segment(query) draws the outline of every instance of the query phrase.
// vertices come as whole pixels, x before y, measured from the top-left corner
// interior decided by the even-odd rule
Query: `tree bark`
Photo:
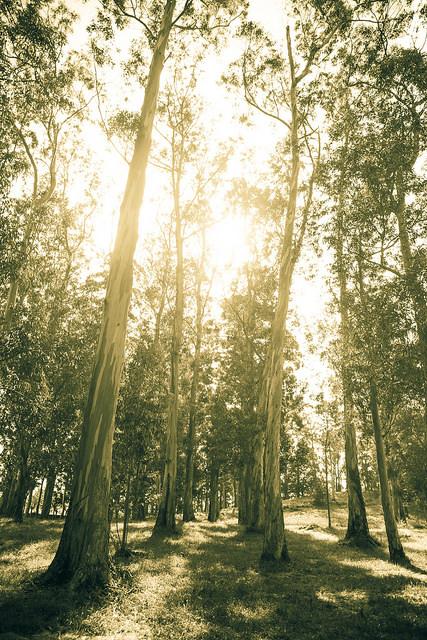
[[[192,379],[190,395],[190,409],[187,441],[186,462],[186,469],[184,495],[183,518],[184,522],[195,520],[193,505],[193,486],[194,464],[194,454],[197,408],[201,348],[202,340],[203,304],[201,292],[204,266],[204,258],[205,250],[203,237],[203,244],[201,257],[197,275],[196,292],[196,337]]]
[[[11,511],[11,515],[16,523],[23,523],[24,508],[30,480],[30,476],[28,466],[28,453],[22,448],[19,463],[18,479],[13,500],[13,506]]]
[[[127,478],[124,509],[123,528],[120,549],[121,552],[125,552],[127,548],[128,530],[129,526],[130,512],[130,495],[132,472],[131,467],[128,472]]]
[[[182,173],[183,155],[183,137],[178,158],[172,142],[172,170],[175,224],[175,237],[177,257],[176,268],[176,289],[174,321],[171,348],[171,364],[166,442],[165,461],[161,501],[156,521],[155,528],[171,532],[176,531],[176,484],[177,462],[177,433],[179,406],[180,369],[180,360],[182,340],[184,307],[184,282],[183,243],[180,201],[180,182]]]
[[[376,448],[378,471],[381,493],[381,500],[386,530],[387,535],[390,559],[392,562],[401,564],[407,561],[400,539],[398,529],[394,515],[388,477],[387,463],[382,432],[381,422],[378,408],[377,391],[376,383],[372,380],[370,384],[370,405]]]
[[[344,257],[344,236],[345,232],[344,215],[344,197],[345,175],[344,165],[348,151],[349,133],[346,129],[341,173],[339,181],[339,189],[337,211],[336,260],[339,284],[339,302],[341,345],[341,378],[343,394],[343,416],[345,443],[346,478],[348,511],[347,530],[344,541],[362,547],[375,542],[370,534],[362,488],[359,469],[356,430],[354,424],[354,417],[353,404],[348,369],[348,364],[350,360],[350,325],[348,305],[347,278],[347,272]],[[346,100],[345,109],[348,109],[346,93]]]
[[[329,530],[332,526],[331,517],[330,501],[329,488],[329,477],[328,460],[328,456],[329,450],[328,452],[329,442],[329,434],[327,434],[326,437],[324,449],[324,454],[325,476],[325,480],[326,502],[327,506],[328,524]]]
[[[248,525],[248,478],[247,480],[248,472],[248,466],[246,463],[240,466],[240,476],[238,486],[238,523],[244,525]]]
[[[425,462],[424,467],[424,474],[427,478],[427,305],[426,294],[423,285],[419,280],[417,266],[415,263],[410,241],[407,224],[406,214],[405,193],[403,186],[403,176],[399,173],[396,183],[397,193],[397,198],[396,215],[398,223],[399,241],[402,259],[408,291],[413,305],[420,352],[421,365],[423,376],[424,414],[424,458]],[[426,500],[427,498],[427,482],[426,484]]]
[[[293,250],[294,230],[300,166],[299,141],[299,118],[297,102],[297,89],[289,26],[286,31],[288,54],[291,73],[290,99],[292,120],[291,125],[291,173],[289,194],[280,262],[278,299],[272,324],[270,347],[266,362],[266,375],[267,389],[264,467],[264,489],[265,511],[264,539],[262,555],[263,560],[289,560],[284,528],[280,476],[280,436],[284,356],[284,340],[292,274],[297,256]]]
[[[216,522],[219,517],[218,495],[219,475],[219,469],[216,465],[212,465],[210,474],[209,493],[209,504],[208,521],[212,522]]]
[[[43,504],[41,514],[41,518],[48,518],[51,509],[54,490],[56,478],[56,474],[54,469],[49,469],[47,476],[45,493],[44,494]]]
[[[30,482],[30,487],[28,495],[27,500],[25,511],[25,515],[27,516],[31,513],[32,503],[33,493],[35,485],[33,481]]]
[[[46,579],[52,581],[69,581],[75,586],[105,584],[109,579],[108,552],[109,528],[108,510],[111,478],[112,446],[115,414],[123,360],[128,311],[132,291],[133,259],[137,239],[139,212],[143,198],[146,170],[151,143],[152,128],[156,110],[160,79],[165,59],[165,52],[172,24],[175,0],[166,0],[162,23],[153,52],[135,145],[122,204],[116,240],[112,256],[101,328],[92,376],[75,470],[69,507],[60,543],[54,559],[47,572]]]

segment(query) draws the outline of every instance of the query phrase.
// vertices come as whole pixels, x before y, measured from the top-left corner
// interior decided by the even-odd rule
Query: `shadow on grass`
[[[33,518],[26,518],[23,523],[19,524],[10,519],[0,518],[0,553],[6,553],[17,552],[23,547],[33,542],[52,541],[57,541],[62,530],[64,521],[62,520],[44,520]]]
[[[133,575],[120,563],[112,562],[112,582],[110,590],[100,589],[89,592],[72,590],[67,586],[44,584],[42,580],[44,571],[23,570],[19,554],[20,550],[27,545],[42,543],[57,543],[63,526],[63,521],[29,519],[19,525],[4,519],[0,523],[1,538],[0,551],[7,558],[0,558],[0,562],[4,565],[9,584],[3,579],[0,591],[0,634],[16,634],[31,636],[42,631],[52,633],[52,637],[57,637],[59,632],[71,631],[84,629],[84,620],[93,612],[105,606],[108,601],[114,599],[117,603],[132,586]],[[38,546],[34,553],[43,553],[43,557],[49,558],[51,552],[44,547],[42,552]],[[14,563],[20,571],[14,572]]]
[[[2,596],[0,603],[0,633],[12,632],[19,634],[30,635],[46,629],[57,629],[69,626],[71,620],[81,619],[88,608],[87,602],[80,596],[73,595],[65,588],[43,587],[29,583],[24,583],[12,592]]]
[[[131,555],[116,563],[116,595],[100,593],[89,603],[83,594],[76,598],[66,589],[36,588],[32,585],[23,585],[13,592],[4,596],[0,605],[0,631],[32,635],[43,629],[74,631],[81,635],[93,635],[93,628],[85,628],[84,621],[92,611],[106,607],[114,597],[114,609],[122,608],[124,614],[147,623],[155,640],[176,640],[183,637],[193,640],[331,640],[425,640],[427,636],[427,611],[417,590],[427,588],[416,570],[409,573],[382,562],[388,558],[384,549],[361,550],[338,545],[336,540],[316,538],[317,530],[287,531],[291,562],[275,570],[259,563],[263,535],[254,533],[248,534],[236,524],[199,522],[185,525],[181,535],[158,535],[147,537],[148,531],[132,527]],[[143,583],[148,590],[153,589],[155,573],[160,587],[153,600],[144,603]],[[177,566],[182,573],[173,573]]]
[[[374,550],[368,553],[355,549],[341,548],[333,541],[319,541],[308,535],[287,532],[292,562],[281,566],[279,571],[258,562],[263,539],[261,535],[245,535],[237,525],[227,528],[200,522],[199,526],[206,539],[194,551],[188,550],[188,571],[191,578],[190,587],[180,591],[168,601],[168,607],[175,611],[182,607],[204,623],[205,630],[195,637],[205,640],[234,640],[238,638],[272,640],[302,640],[308,638],[327,640],[335,637],[341,640],[425,640],[427,636],[427,609],[416,603],[416,597],[409,602],[405,589],[426,588],[414,578],[399,574],[380,575],[365,564],[384,559],[385,554]]]

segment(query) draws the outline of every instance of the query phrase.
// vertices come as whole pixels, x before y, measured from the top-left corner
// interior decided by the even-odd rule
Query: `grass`
[[[427,640],[427,524],[419,519],[411,521],[400,529],[405,549],[413,564],[412,568],[399,567],[388,563],[380,510],[376,504],[369,504],[369,519],[373,535],[384,543],[380,549],[365,552],[337,543],[345,532],[346,515],[343,503],[333,505],[333,528],[328,530],[325,512],[302,501],[288,503],[285,515],[291,563],[277,571],[268,570],[259,563],[262,535],[246,534],[230,512],[219,522],[211,525],[201,516],[198,522],[183,525],[180,536],[150,538],[153,522],[133,524],[130,530],[130,546],[134,553],[129,558],[117,561],[113,586],[107,594],[100,594],[89,603],[82,597],[72,598],[66,590],[40,589],[31,582],[50,561],[60,533],[61,522],[28,520],[21,526],[5,520],[0,521],[0,640],[18,640],[16,634],[37,638],[71,640],[93,636],[118,640],[236,640],[327,640],[332,639]]]

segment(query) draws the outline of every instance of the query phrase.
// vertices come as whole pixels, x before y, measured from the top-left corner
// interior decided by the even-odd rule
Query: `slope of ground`
[[[131,557],[116,563],[114,584],[108,594],[100,595],[89,605],[84,598],[72,599],[66,590],[39,588],[31,582],[48,563],[56,547],[61,527],[61,522],[28,520],[21,526],[5,520],[0,521],[0,640],[17,640],[18,636],[38,638],[72,640],[93,636],[118,640],[240,640],[324,640],[328,639],[425,640],[427,636],[427,529],[425,522],[413,520],[401,528],[402,540],[413,565],[411,569],[388,564],[380,509],[375,505],[370,505],[369,516],[372,532],[384,545],[375,552],[363,552],[337,543],[344,533],[345,511],[343,504],[333,506],[333,528],[328,530],[324,511],[302,504],[287,505],[285,516],[292,562],[278,571],[259,564],[262,536],[255,534],[245,534],[231,513],[215,524],[208,523],[201,515],[198,522],[184,525],[180,535],[164,539],[150,537],[153,522],[132,525],[130,537]]]

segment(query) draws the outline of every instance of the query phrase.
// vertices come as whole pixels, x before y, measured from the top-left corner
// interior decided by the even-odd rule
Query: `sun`
[[[242,214],[232,214],[220,219],[207,230],[207,241],[209,249],[210,261],[213,267],[217,270],[235,274],[239,268],[250,259],[249,238],[249,222]]]

